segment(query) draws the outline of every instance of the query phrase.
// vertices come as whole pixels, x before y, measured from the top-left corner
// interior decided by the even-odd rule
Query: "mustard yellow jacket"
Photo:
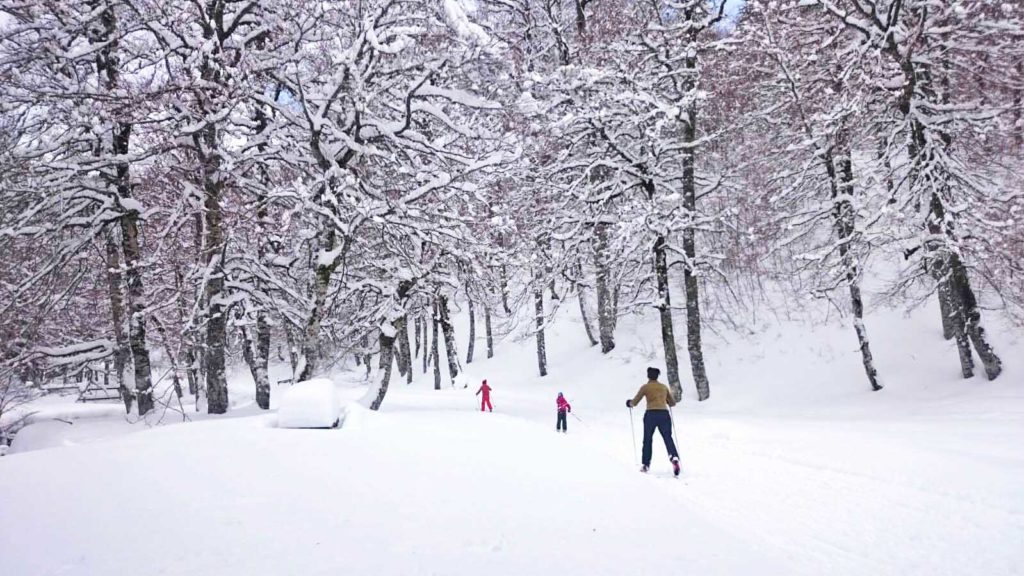
[[[670,407],[675,405],[676,401],[669,387],[662,383],[656,380],[650,380],[640,388],[636,395],[632,400],[632,405],[636,407],[642,398],[646,398],[646,408],[648,411],[653,410],[666,410]]]

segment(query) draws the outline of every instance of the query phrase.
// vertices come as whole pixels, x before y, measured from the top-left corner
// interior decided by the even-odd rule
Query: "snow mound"
[[[283,395],[278,413],[278,426],[282,428],[331,428],[338,424],[341,411],[341,402],[336,388],[333,382],[327,379],[315,379],[296,383]]]

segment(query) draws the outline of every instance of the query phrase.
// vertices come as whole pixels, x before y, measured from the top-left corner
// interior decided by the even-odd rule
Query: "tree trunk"
[[[420,317],[416,316],[414,320],[414,351],[413,358],[418,358],[420,353],[421,343],[421,325],[422,321]]]
[[[382,369],[380,375],[380,381],[375,398],[371,401],[370,409],[375,411],[379,409],[387,392],[394,362],[394,338],[386,335],[382,332],[380,336],[380,355],[381,359],[380,364]]]
[[[668,383],[676,398],[682,398],[682,388],[679,378],[678,363],[672,316],[669,283],[669,273],[667,259],[666,242],[664,236],[659,235],[656,239],[653,250],[654,254],[654,270],[658,293],[658,300],[657,307],[659,311],[664,353]]]
[[[595,226],[595,249],[596,283],[598,314],[598,326],[601,351],[606,354],[615,348],[614,334],[616,321],[616,313],[609,280],[608,253],[608,224],[604,222],[598,222]]]
[[[855,210],[851,200],[855,191],[853,177],[851,151],[844,143],[837,156],[833,156],[831,151],[825,155],[826,166],[832,183],[833,216],[834,226],[840,241],[839,252],[850,295],[855,331],[857,335],[864,368],[872,390],[877,391],[882,389],[874,363],[866,328],[863,318],[863,303],[859,281],[859,265],[854,259],[850,244],[855,234]],[[845,137],[841,136],[841,141],[845,141]]]
[[[154,325],[160,335],[164,345],[166,355],[171,367],[171,374],[173,389],[179,401],[183,394],[180,382],[179,373],[179,366],[172,348],[170,338],[165,328],[158,318],[154,316],[153,319]]]
[[[129,346],[124,324],[124,299],[121,281],[120,265],[120,251],[114,229],[107,229],[106,234],[107,278],[115,345],[113,360],[113,365],[119,392],[126,409],[126,413],[130,413],[133,402],[133,396],[126,383],[126,374]]]
[[[958,295],[958,299],[962,307],[962,317],[964,321],[965,329],[985,369],[986,375],[989,380],[993,380],[1001,374],[1002,368],[1002,363],[987,340],[984,328],[981,323],[981,316],[966,268],[957,254],[953,254],[951,261],[953,285]]]
[[[439,314],[437,301],[435,300],[432,306],[432,312],[433,338],[431,346],[431,361],[433,365],[434,385],[435,390],[441,390],[441,376],[439,360]]]
[[[597,345],[598,341],[594,335],[586,305],[586,290],[585,285],[578,279],[582,274],[582,267],[578,265],[576,270],[577,278],[575,283],[582,320],[588,340],[591,346]]]
[[[124,257],[127,302],[128,306],[128,345],[133,363],[137,406],[141,416],[153,409],[151,369],[145,334],[145,295],[140,266],[142,260],[138,226],[139,213],[134,208],[125,208],[123,203],[124,214],[119,220],[121,232],[121,251]],[[104,4],[98,18],[103,27],[99,39],[101,44],[95,61],[97,74],[105,90],[114,92],[120,89],[120,75],[119,60],[116,53],[119,42],[119,26],[116,14],[111,4]],[[111,135],[111,152],[119,159],[126,158],[129,152],[132,124],[114,120]],[[112,184],[119,200],[127,200],[132,198],[129,161],[117,160],[113,168]],[[95,9],[101,7],[94,2],[91,7]]]
[[[268,370],[268,363],[270,347],[270,327],[261,311],[257,316],[257,321],[255,329],[243,329],[244,342],[243,353],[244,358],[249,367],[255,384],[257,405],[262,409],[269,409],[270,389]]]
[[[471,299],[467,292],[467,297],[469,316],[469,335],[467,351],[467,364],[471,364],[473,360],[475,345],[476,331],[475,312],[473,300]]]
[[[413,379],[412,364],[412,359],[408,329],[407,315],[403,315],[396,323],[398,334],[400,373],[406,377],[407,384],[411,383]]]
[[[956,335],[956,322],[954,318],[954,306],[952,300],[953,297],[949,289],[948,283],[941,280],[938,284],[938,297],[940,308],[941,320],[944,339],[949,340],[953,339]]]
[[[205,360],[207,391],[207,409],[209,414],[224,414],[229,406],[225,369],[226,337],[226,308],[223,302],[227,299],[222,261],[225,250],[222,226],[221,195],[223,186],[217,127],[211,124],[202,129],[197,136],[197,148],[204,151],[202,164],[203,172],[205,223],[204,262],[208,279],[205,293],[208,309]]]
[[[545,325],[544,302],[543,296],[544,292],[544,287],[541,276],[538,273],[533,284],[533,289],[535,309],[535,326],[536,346],[539,376],[543,377],[547,375],[547,364],[545,334],[544,325]]]
[[[306,322],[298,361],[296,381],[305,381],[311,379],[315,373],[317,360],[320,356],[320,343],[319,334],[321,321],[326,312],[326,302],[330,280],[333,271],[330,266],[317,265],[315,270],[313,292],[313,307]],[[333,249],[334,232],[328,232],[324,248],[328,250]]]
[[[501,299],[504,312],[506,316],[511,315],[511,311],[509,305],[509,301],[508,279],[507,266],[503,264],[501,267],[500,281],[501,295]]]
[[[455,339],[454,328],[451,322],[447,297],[443,296],[438,296],[438,302],[439,320],[444,338],[449,370],[451,385],[455,386],[457,377],[460,373],[460,367]]]
[[[684,256],[684,282],[687,316],[687,348],[691,366],[691,371],[698,394],[698,401],[706,400],[710,397],[709,383],[704,362],[701,333],[702,327],[699,300],[699,287],[696,272],[696,232],[692,226],[686,226],[682,231],[682,240]],[[695,149],[691,146],[683,150],[683,179],[682,186],[683,206],[692,217],[696,217]],[[688,113],[689,120],[684,126],[684,142],[693,146],[697,139],[696,126],[698,111],[695,103],[690,103]],[[668,306],[669,290],[667,282],[668,270],[665,265],[665,305]],[[695,60],[688,58],[688,68],[696,70]],[[671,325],[671,311],[667,310],[669,321]],[[671,378],[672,368],[668,369]],[[673,357],[675,355],[673,338]],[[681,393],[681,384],[680,388],[676,391]]]
[[[487,359],[493,358],[494,353],[491,317],[489,306],[485,306],[485,326],[487,349]]]
[[[406,359],[408,351],[408,342],[407,328],[404,324],[404,320],[400,320],[395,322],[395,342],[397,346],[395,357],[399,374],[401,376],[405,376],[408,371],[407,369],[408,363]],[[403,328],[407,330],[403,346],[403,338],[401,332]]]
[[[270,388],[268,370],[270,347],[270,329],[265,308],[261,305],[256,311],[256,330],[255,339],[246,341],[250,346],[251,357],[250,369],[254,379],[257,405],[262,409],[269,409],[270,397]],[[261,266],[266,263],[268,239],[271,235],[272,225],[268,208],[270,200],[264,191],[271,189],[272,183],[266,165],[260,164],[258,170],[263,187],[259,188],[256,194],[256,212],[259,235],[256,241],[257,258]],[[269,127],[269,118],[262,107],[257,106],[254,113],[257,139],[261,142],[256,146],[261,153],[265,153],[267,149],[266,140],[263,136]],[[254,288],[258,293],[265,294],[267,289],[261,276],[257,274],[253,280]],[[260,48],[264,42],[261,39]]]
[[[430,357],[430,336],[429,331],[431,323],[424,319],[421,321],[423,333],[422,337],[423,345],[423,374],[427,373]]]
[[[179,323],[185,328],[181,335],[186,374],[189,388],[189,394],[195,397],[197,401],[196,405],[198,411],[199,377],[199,370],[196,351],[194,326],[186,323],[187,313],[186,294],[183,274],[176,265],[175,270],[175,288],[178,294],[177,301]]]

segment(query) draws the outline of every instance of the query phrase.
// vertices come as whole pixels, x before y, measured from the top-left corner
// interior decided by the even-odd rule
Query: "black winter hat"
[[[653,367],[647,367],[647,376],[649,380],[657,380],[660,375],[660,369]]]

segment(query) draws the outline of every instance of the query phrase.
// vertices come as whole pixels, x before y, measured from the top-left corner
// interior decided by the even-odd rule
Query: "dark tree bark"
[[[710,394],[709,383],[704,362],[701,336],[702,326],[700,312],[698,280],[696,274],[696,231],[691,225],[682,229],[682,245],[685,259],[684,266],[684,286],[686,299],[687,321],[687,348],[691,366],[691,371],[698,394],[698,401],[708,400]],[[682,152],[683,173],[682,192],[683,207],[692,215],[697,215],[695,172],[695,144],[697,140],[697,127],[698,109],[695,101],[688,105],[688,120],[683,127],[683,140],[688,146]],[[687,69],[696,70],[697,66],[695,57],[687,57]],[[668,305],[667,266],[666,268],[665,304]],[[671,323],[671,311],[668,315]],[[670,376],[673,368],[669,368]]]
[[[490,309],[488,305],[485,309],[485,326],[487,349],[487,359],[493,358],[494,352]]]
[[[542,378],[547,375],[547,364],[545,334],[544,325],[545,325],[544,302],[543,296],[544,288],[542,279],[538,273],[533,284],[533,289],[535,308],[535,325],[536,347],[539,374]]]
[[[851,150],[846,146],[844,134],[841,133],[838,154],[834,154],[831,150],[826,154],[825,163],[830,177],[833,205],[833,220],[840,242],[839,252],[851,300],[855,331],[857,335],[864,368],[872,390],[877,391],[882,389],[874,363],[863,315],[863,303],[859,281],[859,270],[849,244],[855,233],[855,209],[851,201],[854,191]]]
[[[981,317],[967,271],[958,254],[949,247],[948,241],[955,241],[956,213],[947,213],[945,196],[949,191],[940,188],[949,184],[940,178],[939,182],[929,181],[926,190],[930,191],[929,210],[925,225],[930,238],[947,237],[947,242],[928,240],[922,246],[927,253],[925,263],[940,284],[939,291],[948,293],[954,325],[954,333],[963,376],[968,378],[973,376],[973,357],[970,346],[973,341],[990,380],[998,377],[1002,370],[1001,361],[988,342],[981,324]],[[937,163],[934,148],[941,141],[947,149],[952,146],[953,138],[939,127],[924,124],[913,114],[915,94],[921,96],[924,100],[945,103],[945,97],[934,89],[930,64],[910,58],[901,52],[896,36],[887,36],[885,50],[902,69],[904,80],[897,107],[910,124],[910,136],[907,140],[908,156],[911,163],[910,182],[915,187],[922,178],[933,178],[934,167]],[[922,166],[932,166],[929,171],[922,170]],[[943,282],[949,283],[945,288],[940,287]]]
[[[420,353],[421,343],[421,326],[422,320],[418,315],[414,320],[414,351],[413,358],[418,358]]]
[[[451,385],[455,386],[456,379],[460,373],[461,369],[458,357],[454,331],[454,327],[451,322],[447,297],[443,296],[437,296],[438,304],[439,320],[444,338],[449,370]]]
[[[380,362],[381,368],[380,381],[375,398],[371,401],[370,410],[378,410],[382,404],[387,392],[394,362],[394,338],[386,335],[382,332],[380,336]]]
[[[138,237],[137,214],[133,211],[132,215],[122,218],[123,249],[125,258],[128,301],[130,314],[129,319],[129,342],[134,368],[137,407],[141,416],[153,409],[152,382],[150,360],[146,341],[145,294],[140,267],[142,256]],[[125,153],[127,153],[127,142],[125,142]]]
[[[395,342],[396,346],[395,357],[399,374],[400,376],[404,376],[408,372],[406,360],[405,361],[406,352],[403,348],[400,321],[395,323],[396,330],[395,337]],[[407,347],[408,341],[407,334],[405,340]]]
[[[671,307],[666,241],[664,237],[659,235],[656,239],[653,249],[654,255],[654,270],[658,294],[657,306],[659,313],[668,383],[676,398],[682,398],[682,389],[679,377],[678,363]]]
[[[975,295],[971,287],[966,268],[957,254],[953,254],[951,258],[952,278],[962,309],[961,313],[964,320],[965,329],[985,369],[986,375],[989,380],[994,380],[1002,373],[1002,363],[987,340],[984,328],[981,323],[981,316]]]
[[[203,262],[207,279],[205,294],[207,308],[204,359],[208,414],[225,414],[229,406],[225,369],[226,337],[226,308],[224,303],[228,295],[225,289],[223,258],[226,251],[221,201],[225,182],[221,144],[222,137],[219,127],[215,122],[206,119],[216,105],[209,101],[210,95],[218,93],[224,82],[224,70],[216,60],[222,56],[216,35],[217,28],[223,29],[224,6],[219,3],[207,3],[202,14],[206,24],[202,27],[204,39],[213,47],[208,53],[204,53],[199,65],[199,74],[204,86],[210,87],[208,95],[205,90],[199,91],[197,115],[205,120],[203,126],[195,131],[193,138],[194,149],[199,159],[204,199],[205,236],[203,247]]]
[[[577,277],[575,283],[582,320],[586,334],[591,346],[597,345],[598,341],[595,337],[590,321],[586,303],[586,290],[585,286],[580,280],[582,273],[582,266],[576,265],[576,273]]]
[[[195,343],[195,332],[193,326],[187,326],[182,336],[183,353],[185,365],[185,370],[189,388],[189,394],[198,399],[200,382],[198,357],[196,351],[197,347]],[[175,286],[178,293],[177,303],[179,320],[183,326],[187,317],[187,306],[183,275],[180,269],[175,267]],[[198,411],[198,401],[196,405]]]
[[[399,353],[399,362],[400,374],[405,376],[407,384],[411,383],[413,378],[412,363],[412,358],[408,330],[408,315],[403,315],[396,323]]]
[[[332,266],[318,264],[315,270],[313,292],[313,307],[306,321],[299,358],[298,367],[300,371],[296,380],[303,381],[310,380],[315,372],[317,360],[320,356],[320,323],[326,312],[326,303],[330,280],[333,270]],[[328,231],[325,236],[325,250],[333,249],[335,235],[333,231]]]
[[[262,409],[269,409],[270,401],[270,388],[268,368],[270,349],[270,327],[267,317],[267,312],[261,304],[256,311],[256,321],[255,334],[246,334],[246,344],[249,348],[249,367],[254,380],[257,405]],[[265,262],[267,254],[267,240],[270,236],[272,223],[269,216],[269,199],[264,190],[269,189],[271,179],[264,164],[257,167],[261,180],[266,188],[259,188],[256,194],[256,208],[257,224],[259,232],[256,240],[257,258],[261,264]],[[260,142],[257,146],[262,153],[267,149],[263,135],[269,127],[269,118],[262,107],[257,107],[254,116],[256,127],[256,133]],[[267,291],[262,278],[258,274],[253,280],[255,290],[260,293]]]
[[[270,393],[270,386],[268,372],[268,362],[270,350],[270,328],[263,314],[258,314],[255,328],[243,329],[243,356],[249,368],[255,384],[257,406],[262,409],[269,409]]]
[[[432,306],[432,313],[433,337],[431,345],[431,361],[433,365],[434,385],[435,390],[441,390],[441,376],[439,360],[439,313],[437,300],[435,300]]]
[[[608,260],[608,223],[599,221],[595,226],[595,249],[596,283],[598,314],[598,329],[602,353],[606,354],[615,348],[614,334],[617,318],[610,283]]]
[[[114,229],[107,229],[106,234],[107,280],[115,344],[113,359],[113,368],[118,386],[119,393],[125,406],[126,413],[130,413],[133,402],[132,392],[127,387],[125,376],[126,366],[128,358],[129,346],[124,324],[124,297],[121,283],[120,262],[120,250]]]
[[[222,414],[227,412],[229,404],[225,370],[226,332],[226,318],[224,280],[222,260],[225,247],[222,228],[221,197],[223,185],[220,172],[221,161],[217,126],[207,125],[197,136],[197,148],[204,150],[202,161],[206,236],[204,246],[204,263],[207,268],[206,300],[208,308],[205,359],[207,398],[207,409],[209,414]]]
[[[432,323],[423,318],[422,324],[423,336],[422,334],[423,346],[423,373],[426,374],[431,356],[430,347],[430,335],[429,330]]]
[[[956,321],[954,318],[954,311],[955,307],[952,301],[953,297],[951,293],[947,282],[940,280],[938,283],[938,290],[937,294],[940,307],[941,321],[944,339],[949,340],[953,339],[956,335]]]
[[[395,349],[396,338],[400,342],[404,339],[406,352],[409,348],[407,325],[408,298],[415,284],[410,280],[403,280],[398,283],[394,296],[395,301],[402,311],[400,317],[383,319],[382,324],[389,323],[392,330],[381,330],[379,341],[380,351],[380,363],[381,373],[377,393],[370,406],[370,410],[378,410],[382,404],[388,390],[393,364],[403,362],[401,357],[396,358]],[[411,381],[411,361],[407,356],[405,360],[407,364],[406,371]]]
[[[467,364],[472,363],[474,354],[476,333],[475,310],[473,301],[467,293],[467,297],[469,316],[469,336],[467,350]]]
[[[179,375],[179,367],[170,339],[166,330],[157,317],[153,317],[152,321],[162,339],[167,357],[171,365],[171,371],[172,385],[176,396],[180,399],[183,395]]]
[[[501,270],[500,279],[501,297],[502,305],[505,315],[507,316],[511,314],[509,303],[508,279],[507,266],[502,263]]]
[[[138,222],[141,215],[133,208],[125,208],[123,204],[124,213],[119,220],[121,232],[121,250],[124,257],[128,310],[128,342],[133,364],[137,406],[141,416],[153,409],[151,368],[148,349],[146,343],[145,312],[145,293],[140,265],[142,260]],[[106,3],[99,16],[103,28],[97,39],[102,46],[99,51],[96,60],[97,73],[106,90],[112,92],[120,89],[120,62],[117,54],[119,30],[117,17],[112,4]],[[129,153],[132,124],[116,120],[113,124],[111,139],[111,152],[118,158],[126,158]],[[130,178],[130,165],[128,161],[116,161],[113,170],[113,185],[119,200],[132,200],[132,190]]]

